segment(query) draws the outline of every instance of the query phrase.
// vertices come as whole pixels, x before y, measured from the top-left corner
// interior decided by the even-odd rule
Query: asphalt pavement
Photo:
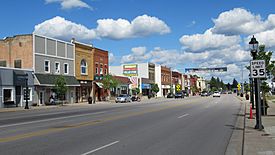
[[[104,104],[80,106],[69,106],[65,107],[39,110],[11,112],[0,113],[0,145],[1,155],[86,155],[90,154],[107,155],[138,155],[142,154],[147,155],[198,155],[203,154],[220,155],[225,153],[241,107],[238,99],[233,95],[221,95],[221,98],[205,97],[193,97],[181,99],[153,99],[149,101],[138,103],[114,104]]]

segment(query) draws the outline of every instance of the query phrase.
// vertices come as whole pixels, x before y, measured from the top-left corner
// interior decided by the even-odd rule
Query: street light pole
[[[258,81],[260,80],[256,78],[254,78],[255,93],[256,109],[256,122],[255,129],[256,129],[262,130],[264,128],[261,121],[261,106],[260,89],[260,85],[259,87],[260,83]],[[257,53],[258,47],[258,42],[254,36],[253,34],[253,38],[252,36],[250,43],[249,41],[249,45],[251,46],[251,53],[253,60],[256,60]],[[251,75],[253,74],[251,73],[250,73]]]

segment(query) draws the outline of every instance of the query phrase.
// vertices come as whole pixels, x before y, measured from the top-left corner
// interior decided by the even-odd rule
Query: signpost
[[[266,73],[265,64],[265,60],[252,60],[251,63],[251,77],[254,78],[266,78]]]
[[[260,88],[260,78],[266,78],[266,71],[265,64],[265,60],[252,60],[250,64],[251,68],[251,78],[254,78],[256,80],[257,84],[257,86],[255,90],[257,90],[257,92],[255,93],[257,96],[256,98],[258,102],[257,106],[258,114],[258,122],[255,128],[260,129],[260,130],[264,128],[261,121],[261,105]]]

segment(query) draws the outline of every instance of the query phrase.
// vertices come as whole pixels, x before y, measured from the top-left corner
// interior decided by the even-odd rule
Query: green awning
[[[55,84],[56,79],[61,75],[44,74],[38,74],[36,73],[35,75],[39,83],[38,85],[43,86],[54,86]],[[67,84],[67,86],[80,86],[80,84],[77,79],[73,76],[65,76],[64,74],[63,78],[64,77]]]

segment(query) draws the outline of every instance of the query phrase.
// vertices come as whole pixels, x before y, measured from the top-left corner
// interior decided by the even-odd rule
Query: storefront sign
[[[151,85],[149,84],[142,84],[141,87],[142,85],[142,89],[151,89]]]
[[[136,64],[129,64],[127,65],[123,65],[123,75],[128,76],[138,76],[138,65]]]

